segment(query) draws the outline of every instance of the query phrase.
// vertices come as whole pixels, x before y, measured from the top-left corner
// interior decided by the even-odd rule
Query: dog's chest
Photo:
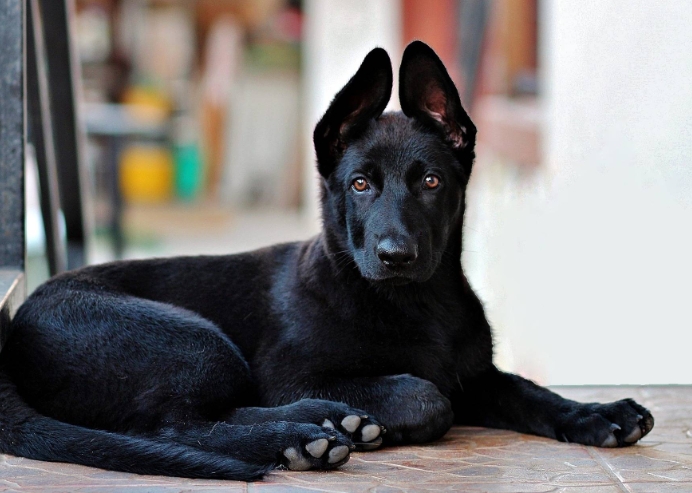
[[[325,315],[316,327],[313,320],[302,327],[310,326],[312,330],[298,333],[293,343],[303,348],[310,348],[312,361],[319,371],[346,377],[363,377],[404,374],[411,374],[445,387],[453,380],[455,362],[452,330],[441,321],[420,313],[390,310],[376,310],[364,316]]]
[[[453,371],[453,363],[451,341],[440,325],[434,321],[419,321],[409,320],[381,326],[368,327],[369,331],[359,330],[359,336],[366,342],[353,351],[352,358],[364,372],[370,374],[391,375],[408,373],[437,383],[447,374]]]
[[[308,380],[314,376],[337,378],[352,378],[410,374],[433,382],[442,390],[451,388],[457,380],[458,350],[464,339],[465,305],[459,297],[434,293],[414,293],[409,302],[345,284],[322,283],[321,289],[307,289],[299,283],[279,283],[274,291],[272,317],[275,324],[272,330],[265,332],[261,349],[252,363],[260,375],[275,373],[266,369],[281,367],[284,371]]]

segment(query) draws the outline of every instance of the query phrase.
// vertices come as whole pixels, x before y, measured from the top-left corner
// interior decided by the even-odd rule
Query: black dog
[[[572,402],[517,376],[501,372],[493,364],[491,332],[480,303],[468,284],[460,263],[465,194],[474,156],[476,129],[460,103],[458,93],[440,60],[427,45],[416,41],[406,48],[400,70],[400,100],[403,113],[383,113],[392,92],[391,60],[383,49],[373,50],[347,85],[339,92],[315,130],[314,140],[322,182],[323,232],[311,241],[277,246],[241,255],[120,262],[82,269],[56,277],[37,289],[18,311],[0,361],[0,451],[40,460],[63,461],[138,473],[251,480],[280,463],[292,469],[333,468],[345,463],[353,447],[368,451],[381,445],[425,442],[439,438],[455,423],[504,428],[589,445],[611,447],[632,444],[653,429],[653,418],[647,410],[630,399],[608,404]]]

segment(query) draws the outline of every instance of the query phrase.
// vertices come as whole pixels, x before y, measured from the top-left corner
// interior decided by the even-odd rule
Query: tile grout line
[[[613,469],[612,467],[598,451],[594,447],[586,446],[584,447],[589,454],[607,474],[616,480],[618,485],[623,492],[628,493],[633,493],[631,489],[624,481],[624,478]]]

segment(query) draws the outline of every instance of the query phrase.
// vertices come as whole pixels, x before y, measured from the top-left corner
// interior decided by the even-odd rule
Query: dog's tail
[[[7,375],[0,371],[0,452],[42,461],[67,462],[105,469],[139,474],[250,481],[260,479],[270,466],[252,464],[171,442],[163,442],[71,425],[39,414],[24,401]]]

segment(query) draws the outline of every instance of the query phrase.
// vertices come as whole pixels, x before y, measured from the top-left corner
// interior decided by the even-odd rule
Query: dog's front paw
[[[327,418],[321,423],[323,427],[334,428],[338,427],[339,430],[349,435],[352,439],[357,449],[362,451],[373,450],[379,447],[382,443],[382,435],[385,431],[384,427],[377,422],[362,411],[352,409],[346,407],[334,415],[331,419]]]
[[[584,404],[566,414],[563,422],[556,431],[558,440],[602,447],[619,447],[631,445],[635,443],[650,432],[654,425],[654,418],[648,410],[631,399],[626,399],[615,402],[604,404]]]
[[[381,435],[385,433],[385,428],[375,419],[362,410],[353,408],[343,403],[316,399],[304,399],[289,406],[290,412],[288,419],[316,424],[323,427],[336,430],[350,438],[358,450],[364,451],[377,449],[382,443]]]
[[[296,434],[297,440],[282,450],[279,463],[291,470],[302,471],[313,469],[319,469],[324,470],[331,469],[341,466],[349,460],[350,453],[355,447],[349,438],[336,430],[309,424],[300,424]]]
[[[385,433],[385,428],[376,420],[370,416],[364,411],[358,409],[352,408],[346,404],[328,401],[316,401],[313,402],[321,403],[321,407],[326,416],[319,424],[324,427],[337,430],[351,438],[355,445],[357,450],[363,451],[374,450],[381,446],[382,442],[381,435]]]
[[[452,426],[454,415],[451,403],[438,389],[434,384],[429,381],[406,374],[387,377],[390,386],[388,394],[382,398],[383,404],[378,412],[378,416],[384,423],[388,431],[384,438],[386,444],[397,445],[407,443],[423,443],[435,440],[443,436]]]

